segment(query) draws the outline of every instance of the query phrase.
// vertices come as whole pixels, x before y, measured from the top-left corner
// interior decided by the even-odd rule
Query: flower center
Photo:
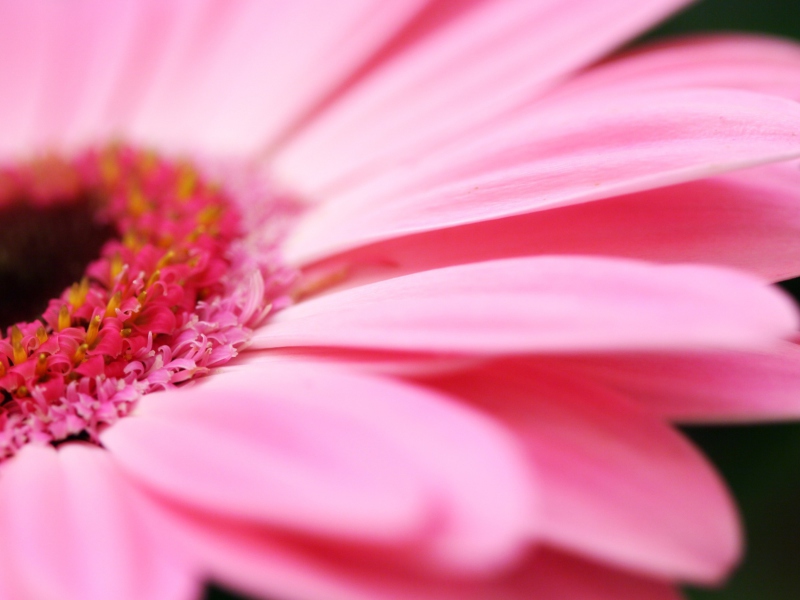
[[[50,299],[57,297],[69,284],[80,280],[89,262],[98,257],[103,244],[115,235],[114,227],[95,219],[96,204],[91,197],[67,198],[49,205],[36,207],[27,198],[4,198],[0,204],[0,291],[0,327],[4,330],[12,324],[37,318],[44,312]]]
[[[169,161],[151,153],[121,145],[98,150],[91,150],[68,159],[50,156],[0,170],[0,321],[6,334],[0,341],[0,460],[11,456],[26,442],[55,443],[76,437],[95,441],[103,428],[131,411],[141,394],[174,386],[229,360],[273,305],[282,301],[289,278],[268,251],[247,235],[258,232],[251,223],[246,231],[236,202],[220,185],[208,181],[190,163]]]

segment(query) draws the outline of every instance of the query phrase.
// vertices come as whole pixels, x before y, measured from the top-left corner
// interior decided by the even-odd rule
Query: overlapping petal
[[[790,161],[671,186],[564,207],[393,238],[337,255],[313,267],[319,273],[348,269],[351,279],[372,280],[457,264],[508,257],[548,254],[620,256],[669,263],[689,262],[724,265],[750,271],[775,282],[800,275],[797,257],[800,252],[800,223],[795,209],[800,203],[800,164]]]
[[[304,346],[365,348],[488,355],[512,353],[719,347],[766,343],[775,336],[791,336],[796,327],[796,314],[790,300],[756,279],[734,272],[702,266],[658,266],[632,261],[596,258],[544,256],[490,261],[427,271],[335,292],[302,302],[277,314],[268,327],[254,333],[253,348]]]
[[[543,537],[559,546],[661,577],[707,583],[718,581],[732,566],[741,552],[741,536],[736,512],[723,485],[706,460],[690,444],[652,412],[590,382],[589,378],[565,369],[549,371],[537,367],[534,361],[492,363],[483,368],[429,379],[432,384],[469,401],[498,416],[524,440],[532,466],[539,475],[543,491]]]
[[[210,514],[312,535],[398,545],[423,544],[418,554],[449,568],[475,570],[492,569],[516,555],[527,536],[531,519],[536,520],[532,481],[510,435],[489,419],[431,391],[312,363],[278,361],[221,375],[194,388],[144,398],[135,416],[124,420],[103,435],[103,442],[132,476],[165,497]]]
[[[486,123],[544,92],[569,74],[589,64],[687,2],[683,0],[613,0],[602,2],[575,0],[504,0],[458,3],[438,2],[416,30],[424,30],[370,76],[327,109],[277,154],[272,168],[292,189],[317,200],[326,189],[369,176],[376,167],[429,153],[432,148],[455,139],[462,139]]]
[[[303,217],[286,242],[285,253],[290,262],[307,263],[332,253],[400,235],[521,214],[554,207],[572,205],[666,186],[800,155],[800,106],[797,102],[749,92],[713,90],[663,90],[553,104],[522,118],[512,118],[483,135],[435,153],[425,153],[363,186],[330,197],[326,203]]]
[[[96,447],[70,444],[58,450],[49,447],[29,446],[0,470],[0,529],[3,563],[0,573],[2,587],[11,590],[10,598],[45,600],[139,600],[146,597],[155,600],[190,600],[198,593],[195,571],[182,564],[173,545],[155,532],[147,504],[138,499],[135,491],[116,469],[108,453]]]

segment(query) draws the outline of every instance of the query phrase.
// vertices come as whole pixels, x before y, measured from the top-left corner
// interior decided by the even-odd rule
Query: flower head
[[[688,39],[603,57],[685,2],[678,0],[479,0],[152,2],[73,1],[0,3],[0,229],[0,276],[7,279],[0,348],[0,596],[15,599],[189,599],[208,579],[269,598],[404,598],[673,599],[680,582],[715,583],[737,562],[741,543],[735,510],[718,476],[669,422],[776,418],[800,414],[796,308],[766,281],[797,275],[800,132],[800,49],[788,42],[742,37]]]

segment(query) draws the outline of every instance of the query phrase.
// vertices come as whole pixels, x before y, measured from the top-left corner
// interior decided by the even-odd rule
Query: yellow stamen
[[[128,200],[128,206],[130,213],[133,217],[138,217],[144,214],[149,209],[147,199],[141,190],[135,188],[131,190]]]
[[[27,353],[22,344],[23,334],[17,325],[13,325],[11,332],[11,342],[13,354],[13,360],[15,365],[19,365],[28,358]]]
[[[97,338],[102,321],[102,317],[98,314],[92,318],[86,333],[86,343],[90,346],[94,343]]]
[[[40,353],[38,357],[36,366],[35,371],[36,376],[40,378],[46,374],[47,370],[47,360],[48,356],[44,353]]]
[[[195,171],[189,167],[181,170],[181,171],[177,185],[177,197],[181,200],[186,200],[191,196],[195,189],[197,182],[197,175]]]
[[[7,372],[5,364],[1,361],[0,362],[0,377],[1,377],[5,376],[6,372]]]
[[[106,308],[105,315],[107,317],[112,317],[116,316],[116,310],[120,307],[122,295],[120,291],[113,294],[108,303]]]
[[[16,392],[18,397],[23,397],[28,396],[28,390],[26,386],[25,385],[21,385],[17,388]]]
[[[71,326],[71,318],[68,307],[65,303],[59,311],[58,320],[58,331],[61,331]]]
[[[41,325],[36,332],[36,338],[40,345],[45,343],[48,339],[48,335],[45,328]]]
[[[118,252],[113,255],[111,262],[110,263],[110,276],[112,282],[116,280],[119,275],[122,271],[124,266],[124,262],[120,253]]]
[[[73,360],[75,364],[81,363],[85,358],[86,353],[89,348],[87,344],[83,342],[77,349],[73,356]]]
[[[147,282],[146,287],[148,289],[156,282],[159,280],[160,276],[160,270],[156,270],[150,277]]]
[[[218,205],[211,205],[202,209],[197,216],[197,222],[202,225],[207,226],[217,221],[223,212],[223,208]]]
[[[175,256],[175,252],[173,250],[169,250],[158,262],[156,268],[157,270],[162,268],[168,264],[173,260]]]
[[[73,284],[70,289],[68,295],[68,300],[75,309],[80,308],[85,303],[89,288],[89,280],[85,276],[80,283]]]

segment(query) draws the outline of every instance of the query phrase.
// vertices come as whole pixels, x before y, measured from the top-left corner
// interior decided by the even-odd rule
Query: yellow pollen
[[[76,309],[81,307],[85,303],[89,288],[89,278],[83,277],[80,283],[73,284],[70,289],[68,295],[69,303]]]
[[[119,275],[122,271],[125,264],[121,255],[118,251],[113,256],[110,262],[110,278],[112,282],[116,280]]]
[[[128,207],[131,215],[135,217],[141,216],[149,209],[146,197],[141,190],[134,188],[130,193],[128,201]]]
[[[47,360],[48,356],[44,353],[40,353],[38,357],[36,366],[35,371],[37,377],[41,378],[46,374],[47,370]]]
[[[134,251],[140,250],[142,246],[142,241],[136,233],[132,231],[127,231],[123,236],[123,244],[130,249]]]
[[[202,209],[197,216],[197,220],[200,225],[207,226],[217,221],[221,215],[223,211],[222,207],[218,205],[211,205]]]
[[[181,171],[177,185],[177,190],[176,190],[178,199],[185,200],[191,196],[195,189],[197,182],[197,175],[195,171],[189,167],[187,167]]]
[[[139,306],[138,310],[142,310],[141,309],[146,301],[147,297],[147,292],[148,291],[144,290],[137,296],[137,300],[140,306]]]
[[[85,358],[86,353],[89,348],[87,344],[83,342],[77,349],[73,356],[73,360],[75,364],[82,362]]]
[[[20,397],[24,397],[28,395],[28,390],[26,386],[25,385],[21,385],[17,388],[16,392],[19,398]]]
[[[146,287],[148,289],[156,282],[159,280],[160,276],[161,275],[160,270],[156,270],[150,277],[147,282]]]
[[[28,358],[27,353],[22,344],[23,335],[18,326],[14,325],[11,332],[11,340],[13,355],[13,360],[15,365],[19,365]]]
[[[71,318],[68,307],[65,303],[59,311],[58,320],[58,331],[61,331],[71,326]]]
[[[48,339],[48,335],[44,326],[37,327],[36,336],[37,340],[40,345],[45,343]]]
[[[167,265],[173,260],[175,256],[175,252],[173,250],[169,250],[158,262],[156,268],[157,270],[162,268]]]
[[[108,303],[106,308],[105,315],[107,317],[112,317],[116,316],[116,310],[120,307],[121,303],[122,295],[120,291],[113,294]]]
[[[113,156],[108,154],[102,157],[100,166],[103,179],[108,183],[113,183],[119,178],[120,172],[119,164]]]
[[[128,327],[121,329],[120,333],[122,337],[128,337],[132,334],[132,329]]]
[[[86,338],[86,343],[90,346],[94,343],[97,338],[102,321],[102,317],[98,314],[93,317],[87,329]]]

